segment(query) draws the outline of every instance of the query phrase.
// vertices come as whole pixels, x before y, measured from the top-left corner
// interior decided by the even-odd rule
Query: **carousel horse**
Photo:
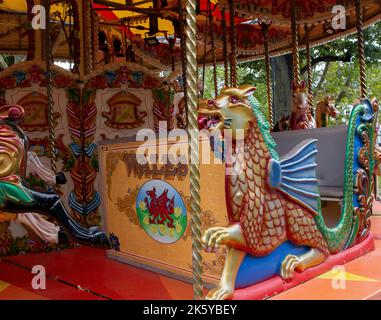
[[[31,212],[27,213],[20,213],[16,215],[15,222],[20,224],[24,226],[27,230],[32,232],[42,240],[48,243],[58,244],[64,235],[63,233],[60,233],[60,227],[48,221],[38,214],[36,213]],[[45,167],[41,162],[37,155],[33,151],[28,151],[28,157],[27,166],[30,171],[36,173],[43,181],[49,185],[57,184],[66,184],[67,180],[63,173],[61,172],[55,175],[53,171]]]
[[[321,101],[317,104],[316,109],[316,117],[315,115],[316,123],[317,127],[319,128],[323,127],[327,127],[329,117],[335,118],[339,115],[339,111],[336,109],[335,105],[334,100],[331,96],[327,96]]]
[[[316,128],[316,123],[311,109],[308,105],[307,98],[307,93],[305,83],[302,81],[299,86],[293,83],[292,87],[293,91],[292,100],[292,110],[290,118],[290,130],[296,130],[311,129]]]
[[[294,89],[293,102],[293,116],[291,118],[295,120],[291,120],[290,119],[290,116],[284,116],[278,121],[274,127],[273,132],[278,132],[291,130],[304,129],[309,129],[325,127],[327,126],[329,118],[335,118],[339,115],[339,111],[336,108],[334,104],[334,99],[330,96],[325,97],[324,99],[317,104],[316,108],[315,117],[315,121],[312,121],[312,112],[305,104],[306,99],[305,94],[302,90],[303,86],[302,84],[301,89]],[[294,122],[291,127],[291,121]],[[301,103],[300,101],[305,101]],[[296,128],[298,129],[291,129]]]
[[[316,128],[316,123],[313,114],[312,109],[308,107],[307,99],[307,95],[305,83],[302,81],[300,85],[296,85],[293,81],[292,88],[292,109],[291,116],[284,116],[276,123],[272,132],[276,132],[292,130],[298,130],[311,129]]]
[[[281,248],[286,242],[296,246],[302,246],[307,250],[302,253],[290,253],[280,258],[280,276],[286,281],[291,281],[296,271],[300,272],[324,262],[330,255],[345,249],[346,241],[352,229],[352,210],[343,211],[341,221],[333,230],[325,224],[319,203],[318,180],[316,176],[316,139],[307,139],[300,143],[286,155],[280,158],[277,151],[275,142],[270,133],[270,126],[266,118],[262,113],[257,100],[252,95],[256,89],[248,85],[238,88],[225,88],[215,100],[201,100],[198,107],[200,128],[211,131],[229,129],[222,134],[229,134],[233,144],[231,149],[233,154],[229,156],[231,161],[226,163],[227,172],[226,177],[226,201],[228,208],[229,225],[225,227],[216,227],[208,229],[202,237],[203,247],[208,252],[213,252],[223,245],[227,246],[228,250],[223,273],[219,285],[208,293],[207,299],[232,299],[236,278],[241,264],[247,255],[254,257],[264,257]],[[244,143],[237,143],[235,131],[244,129]],[[231,173],[232,167],[236,174]]]
[[[15,105],[4,105],[0,107],[0,212],[14,218],[33,230],[42,238],[47,238],[52,241],[56,241],[58,229],[53,227],[50,223],[38,216],[39,214],[52,218],[66,230],[76,241],[89,244],[100,245],[108,245],[109,243],[106,235],[96,227],[86,228],[82,226],[72,218],[66,210],[60,199],[59,195],[53,192],[44,193],[33,190],[25,183],[26,169],[27,165],[37,168],[37,172],[42,175],[45,180],[52,182],[56,179],[51,171],[42,169],[42,165],[32,153],[28,153],[28,138],[18,125],[23,120],[24,114],[24,110],[21,106]]]

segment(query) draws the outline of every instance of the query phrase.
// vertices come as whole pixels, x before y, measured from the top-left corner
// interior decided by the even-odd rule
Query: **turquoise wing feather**
[[[317,165],[316,160],[316,155],[318,152],[316,144],[317,140],[315,139],[308,139],[298,145],[286,155],[279,160],[271,159],[269,165],[269,169],[268,182],[271,187],[279,191],[292,199],[311,211],[315,214],[318,214],[318,206],[320,195],[319,196],[318,181],[316,175],[316,169]]]

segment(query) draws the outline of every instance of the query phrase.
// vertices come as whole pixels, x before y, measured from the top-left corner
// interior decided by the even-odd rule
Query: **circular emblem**
[[[150,237],[159,242],[167,244],[174,243],[182,237],[186,229],[187,223],[187,217],[186,208],[182,198],[176,189],[165,181],[159,180],[150,180],[141,187],[136,198],[136,209],[138,218],[141,226]]]

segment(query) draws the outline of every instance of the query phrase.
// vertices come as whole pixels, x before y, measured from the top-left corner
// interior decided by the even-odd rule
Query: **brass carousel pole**
[[[314,101],[312,83],[312,65],[311,56],[310,37],[310,30],[312,29],[306,26],[305,28],[306,36],[306,49],[307,69],[307,76],[308,96],[308,103],[310,108],[314,108]]]
[[[93,36],[92,31],[92,2],[91,0],[89,1],[83,1],[83,13],[84,27],[85,25],[84,32],[84,37],[85,41],[84,45],[85,55],[85,70],[86,74],[90,74],[93,70],[93,47],[92,40]]]
[[[92,14],[91,18],[92,26],[92,51],[92,69],[95,70],[97,66],[97,56],[99,45],[98,41],[99,25],[99,18],[97,13],[94,9],[91,13]],[[125,52],[127,52],[127,49],[125,45]]]
[[[225,8],[222,8],[221,10],[222,20],[223,38],[223,42],[224,70],[224,81],[225,87],[228,87],[229,85],[229,59],[228,55],[227,30],[226,17]]]
[[[234,0],[229,0],[229,4],[230,26],[230,33],[231,51],[230,62],[231,82],[231,86],[233,87],[237,87],[238,83],[237,76],[237,42],[235,26],[235,15]]]
[[[184,17],[184,11],[183,0],[179,0],[178,5],[180,25],[180,45],[182,49],[182,55],[181,60],[182,66],[183,86],[184,96],[185,106],[188,106],[187,105],[187,99],[188,101],[187,94],[186,82],[187,76],[187,60],[185,46],[186,41]],[[187,120],[188,118],[188,108],[186,107],[185,109],[186,115]]]
[[[197,109],[198,102],[197,91],[197,43],[196,34],[197,30],[196,21],[196,12],[197,0],[186,0],[186,24],[185,28],[186,40],[186,54],[187,60],[186,73],[187,101],[188,115],[189,147],[190,172],[191,216],[192,246],[192,263],[193,279],[194,299],[198,300],[202,299],[203,295],[202,264],[201,224],[200,191],[199,152],[198,110]]]
[[[51,168],[55,175],[57,172],[56,161],[57,163],[56,143],[55,136],[55,123],[54,110],[53,87],[53,81],[52,66],[54,62],[53,60],[52,43],[52,33],[50,19],[50,10],[51,0],[45,0],[44,2],[46,10],[46,19],[45,42],[45,51],[47,82],[47,89],[48,111],[49,138],[49,152]],[[57,188],[54,183],[52,187],[55,191]]]
[[[365,47],[365,41],[363,29],[363,8],[361,2],[361,0],[355,0],[356,10],[356,15],[357,21],[356,25],[357,29],[358,47],[359,64],[360,70],[360,80],[361,94],[361,98],[367,98],[366,70]]]
[[[209,21],[210,27],[210,36],[212,56],[213,69],[214,89],[215,98],[217,97],[218,93],[217,71],[216,64],[215,42],[214,34],[213,15],[212,16],[211,2],[212,1],[208,0]]]
[[[293,64],[293,68],[294,84],[299,85],[301,80],[300,79],[300,71],[299,67],[300,63],[299,50],[298,51],[299,43],[299,32],[297,22],[297,11],[296,0],[292,0],[291,5],[292,5],[291,12],[292,16],[291,16],[292,38],[292,42]]]
[[[272,86],[271,67],[270,63],[269,46],[269,26],[271,25],[264,22],[259,25],[261,25],[264,41],[264,50],[265,58],[266,76],[267,94],[268,104],[268,108],[269,122],[272,129],[274,125],[273,120],[273,107]]]

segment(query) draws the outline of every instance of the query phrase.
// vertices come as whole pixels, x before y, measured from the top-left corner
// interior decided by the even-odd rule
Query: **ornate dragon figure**
[[[232,129],[223,132],[225,141],[229,133],[232,143],[232,155],[226,155],[226,201],[230,226],[210,228],[203,234],[203,245],[207,252],[213,251],[222,245],[229,247],[224,270],[218,287],[209,292],[206,299],[228,299],[232,297],[235,287],[235,280],[241,264],[247,254],[258,257],[269,255],[278,247],[287,241],[295,245],[310,248],[302,255],[288,254],[281,263],[280,276],[287,281],[293,278],[295,271],[301,272],[326,260],[329,255],[337,253],[353,244],[359,231],[354,222],[353,194],[355,153],[353,148],[348,148],[345,178],[344,202],[340,221],[334,229],[325,225],[320,206],[320,199],[316,175],[316,140],[309,139],[296,146],[290,153],[280,159],[277,153],[276,145],[270,134],[270,126],[260,110],[258,103],[252,95],[255,89],[249,85],[238,88],[225,88],[215,100],[201,100],[199,104],[199,121],[201,129],[212,131],[219,129]],[[348,145],[354,146],[356,121],[361,114],[370,113],[368,104],[364,103],[355,107],[350,120]],[[236,134],[237,130],[244,130],[244,141],[238,142]],[[369,119],[363,116],[364,122]]]

